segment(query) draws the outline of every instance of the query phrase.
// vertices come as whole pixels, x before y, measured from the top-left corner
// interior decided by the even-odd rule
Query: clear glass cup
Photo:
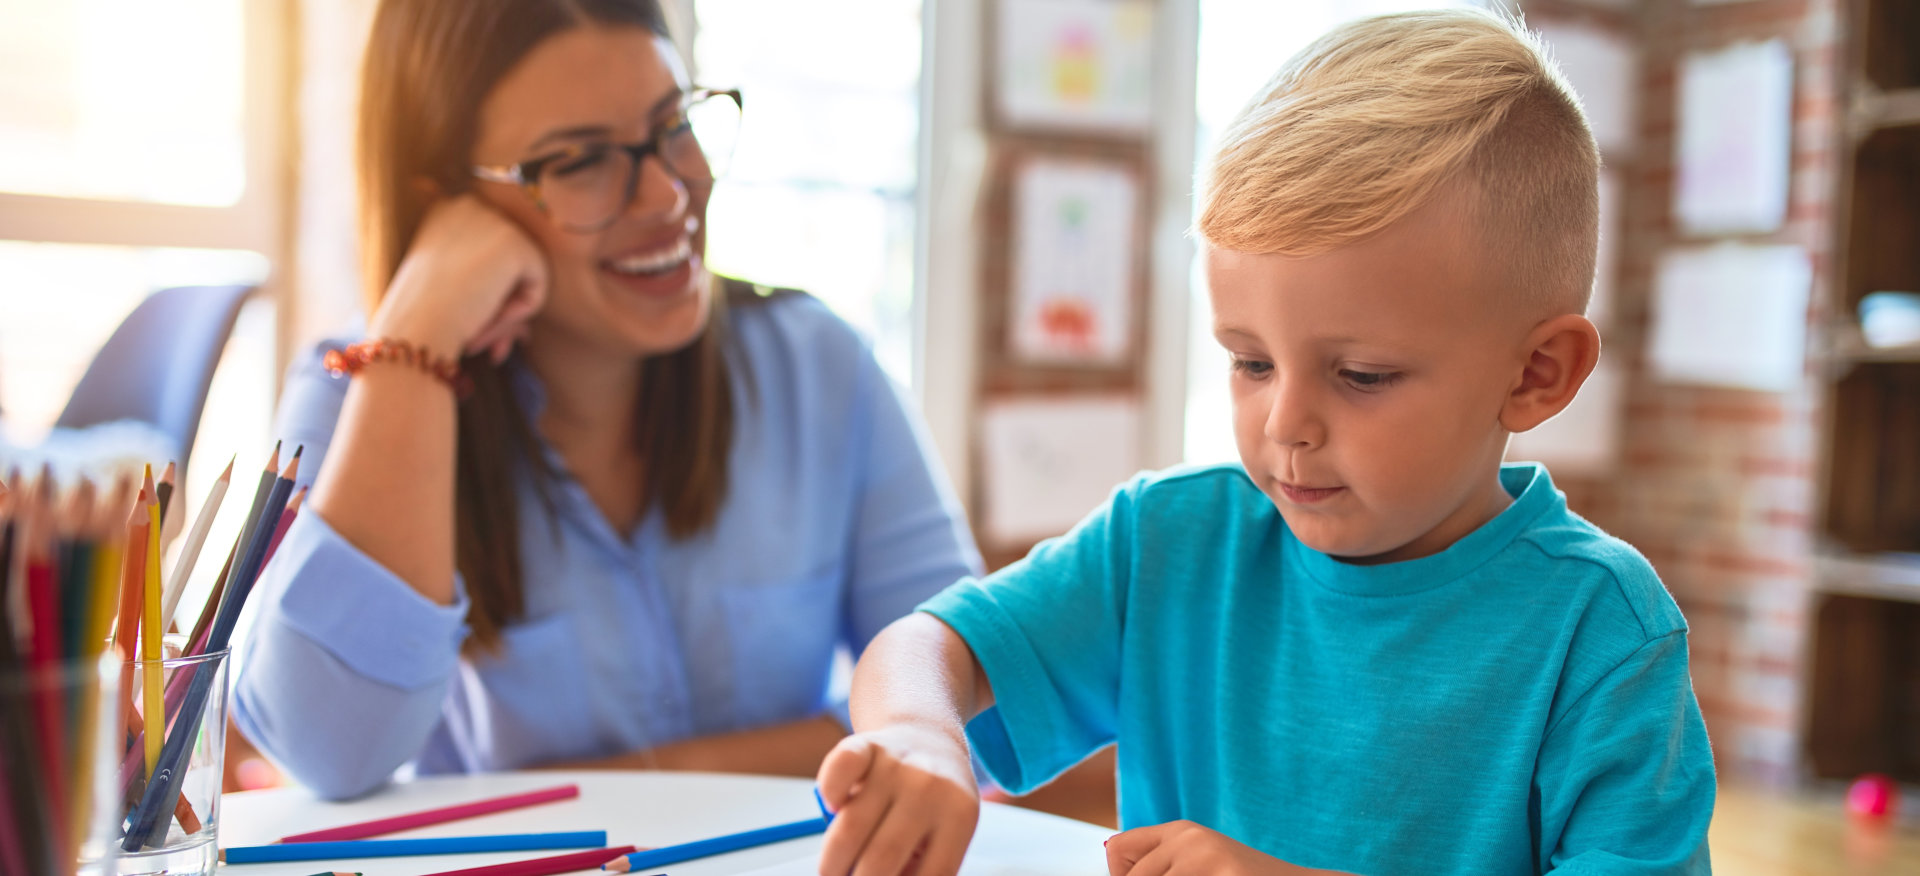
[[[108,657],[95,664],[68,661],[37,668],[13,664],[0,669],[0,871],[55,874],[102,874],[108,872],[113,855],[117,810],[107,764],[118,747],[104,717],[117,697],[119,664]]]
[[[148,774],[144,718],[147,662],[138,660],[120,678],[131,696],[118,703],[115,714],[130,713],[125,725],[130,743],[116,747],[111,769],[116,802],[120,804],[115,856],[111,872],[115,876],[152,876],[156,874],[213,874],[217,863],[219,808],[224,773],[225,731],[228,723],[227,650],[188,657],[172,656],[158,662],[165,728],[156,772]],[[178,654],[181,637],[169,637],[167,653]]]

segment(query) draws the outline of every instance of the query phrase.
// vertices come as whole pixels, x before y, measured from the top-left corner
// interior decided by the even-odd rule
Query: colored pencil
[[[287,836],[280,839],[281,844],[354,840],[470,818],[578,797],[579,789],[576,783],[539,790],[493,798]]]
[[[602,866],[603,871],[622,872],[661,866],[745,849],[820,833],[826,829],[826,820],[819,818],[810,819],[634,853],[608,862]]]
[[[368,840],[270,845],[249,847],[230,847],[220,853],[221,860],[228,864],[363,858],[597,847],[606,845],[606,831],[576,831],[570,832],[385,840]]]
[[[172,627],[175,611],[229,486],[234,462],[230,460],[228,465],[211,489],[203,503],[182,547],[172,574],[167,580],[162,605],[161,628],[167,629]]]
[[[114,632],[114,640],[121,662],[119,693],[119,727],[134,727],[132,688],[135,645],[142,590],[140,582],[145,566],[149,520],[145,510],[147,495],[142,487],[127,526],[126,548],[123,554],[118,616]]]
[[[220,572],[216,577],[213,591],[209,594],[200,614],[188,636],[190,647],[189,654],[205,653],[202,649],[211,624],[218,611],[224,595],[226,580],[229,576],[240,545],[236,542],[230,549]]]
[[[239,564],[228,579],[230,583],[210,630],[204,654],[226,650],[235,623],[262,565],[268,540],[291,494],[302,451],[297,449],[285,471],[274,478],[271,471],[263,473],[263,485],[272,477],[268,495],[255,505],[264,511],[251,528],[251,538]],[[196,722],[180,722],[175,732],[164,740],[157,770],[146,785],[141,800],[129,816],[120,846],[125,851],[138,851],[144,845],[158,845],[163,841],[168,824],[165,814],[173,810],[184,776],[193,739],[197,736]],[[201,715],[216,673],[196,673],[181,706],[181,714]]]
[[[307,487],[300,487],[294,494],[274,531],[268,546],[263,565],[270,562],[297,516],[307,492]]]
[[[426,876],[549,876],[586,870],[594,870],[607,861],[638,851],[635,846],[628,845],[499,864],[435,873]]]
[[[170,501],[176,488],[176,465],[173,461],[169,461],[166,466],[156,489],[158,507],[163,527],[169,522]]]
[[[161,516],[159,501],[155,498],[148,506],[150,528],[145,570],[145,587],[143,591],[141,633],[143,709],[145,740],[145,764],[148,777],[152,777],[157,769],[165,720],[162,692],[162,646],[160,620],[161,607],[160,574],[160,544]],[[153,488],[151,469],[149,465],[146,476],[146,487]]]

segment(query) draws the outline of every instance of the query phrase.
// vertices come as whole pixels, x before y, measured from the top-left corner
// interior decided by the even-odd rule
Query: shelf
[[[1814,561],[1814,577],[1816,589],[1825,594],[1857,596],[1920,603],[1920,554],[1859,554],[1831,551],[1817,554]]]
[[[1865,363],[1920,363],[1920,343],[1891,347],[1877,347],[1867,344],[1857,327],[1850,325],[1834,332],[1830,344],[1830,358],[1836,362],[1846,365]]]
[[[1910,88],[1885,92],[1869,87],[1862,87],[1854,99],[1850,114],[1850,126],[1857,140],[1879,130],[1920,125],[1920,88]]]

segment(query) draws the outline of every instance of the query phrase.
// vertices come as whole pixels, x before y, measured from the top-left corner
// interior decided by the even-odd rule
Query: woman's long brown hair
[[[364,61],[357,148],[363,275],[368,313],[374,312],[438,192],[466,192],[481,102],[506,72],[540,42],[558,32],[585,25],[636,26],[666,36],[666,24],[656,0],[383,0],[375,16]],[[521,566],[516,476],[530,476],[544,498],[551,477],[530,423],[502,371],[475,357],[463,364],[476,389],[458,413],[455,522],[456,560],[470,596],[471,645],[488,651],[497,647],[503,627],[524,614],[525,571]],[[727,294],[714,294],[708,327],[690,347],[644,360],[638,410],[638,449],[644,463],[646,508],[660,507],[670,534],[682,538],[708,528],[716,517],[727,486],[726,462],[735,423],[725,352]]]

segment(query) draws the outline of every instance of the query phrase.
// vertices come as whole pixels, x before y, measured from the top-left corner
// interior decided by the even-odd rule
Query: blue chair
[[[119,420],[135,420],[153,425],[177,446],[183,476],[215,370],[243,304],[255,287],[247,286],[172,287],[152,293],[129,314],[95,356],[55,424],[59,428],[82,428]]]

